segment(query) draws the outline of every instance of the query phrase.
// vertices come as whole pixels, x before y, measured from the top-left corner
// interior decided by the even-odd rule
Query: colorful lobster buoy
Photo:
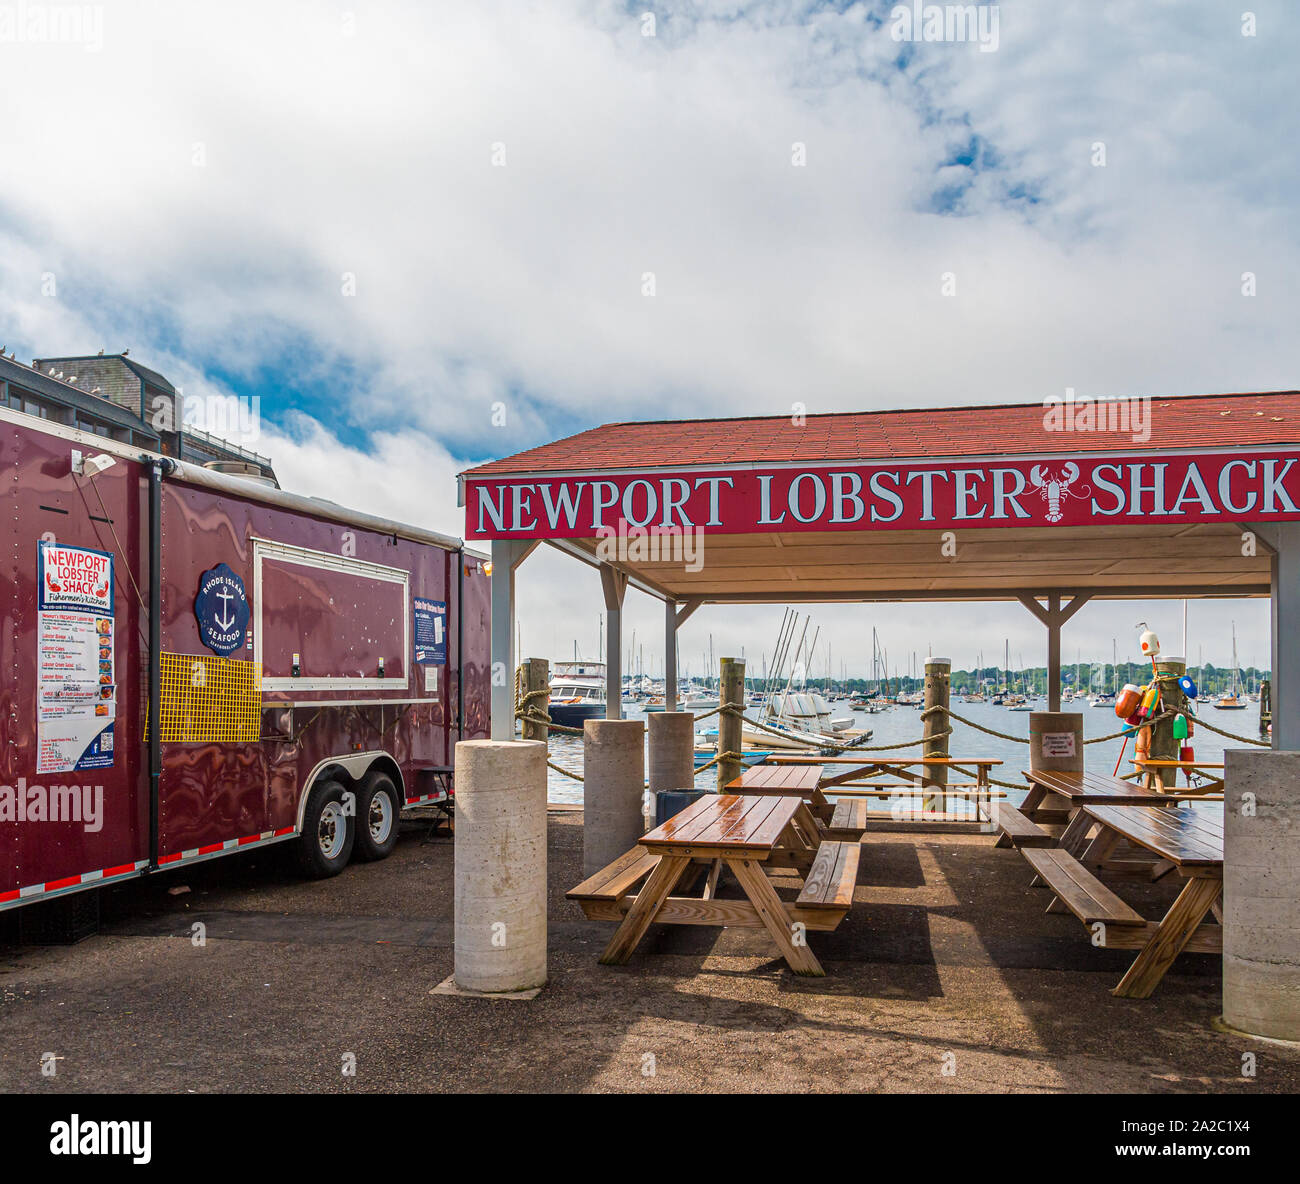
[[[1117,717],[1126,720],[1138,710],[1141,704],[1141,691],[1135,684],[1126,684],[1122,689],[1116,699],[1115,710]]]
[[[1194,700],[1198,698],[1198,690],[1194,681],[1190,676],[1184,675],[1177,680],[1177,684],[1182,692],[1190,699]]]
[[[1140,634],[1139,641],[1142,654],[1147,657],[1154,658],[1160,654],[1160,644],[1156,634],[1148,628],[1146,622],[1140,622],[1139,627],[1144,631]]]
[[[1134,755],[1136,760],[1143,761],[1148,758],[1150,749],[1151,731],[1150,727],[1142,727],[1136,733]]]
[[[1189,763],[1194,761],[1194,749],[1190,746],[1185,745],[1180,747],[1180,760]],[[1189,772],[1189,784],[1190,782],[1190,770]]]
[[[1154,681],[1143,691],[1140,708],[1143,718],[1147,718],[1153,714],[1159,698],[1159,685]]]
[[[1188,736],[1188,722],[1186,716],[1180,713],[1175,716],[1172,725],[1172,734],[1174,739],[1180,741],[1185,740]]]

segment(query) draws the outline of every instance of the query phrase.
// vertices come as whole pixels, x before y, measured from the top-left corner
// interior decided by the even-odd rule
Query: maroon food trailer
[[[0,408],[3,540],[0,568],[0,911],[258,846],[292,841],[307,874],[332,876],[352,860],[382,859],[393,849],[402,807],[450,799],[456,740],[487,736],[490,695],[490,576],[459,540],[172,459]]]

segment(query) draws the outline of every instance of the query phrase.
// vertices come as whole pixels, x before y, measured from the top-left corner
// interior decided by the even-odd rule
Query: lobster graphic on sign
[[[1077,464],[1068,461],[1056,474],[1040,465],[1032,466],[1029,480],[1037,489],[1047,506],[1046,521],[1056,524],[1063,519],[1062,504],[1068,497],[1089,497],[1091,490],[1086,485],[1078,489],[1072,488],[1079,477],[1080,471]]]

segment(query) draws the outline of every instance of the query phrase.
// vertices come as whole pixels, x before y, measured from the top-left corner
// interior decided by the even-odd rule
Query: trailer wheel
[[[398,818],[401,807],[398,792],[391,778],[382,772],[372,772],[364,781],[359,793],[356,822],[355,858],[362,861],[374,861],[386,858],[395,847],[398,835]]]
[[[298,845],[299,862],[304,874],[314,878],[326,878],[340,873],[349,861],[353,848],[356,829],[349,817],[345,802],[347,792],[339,782],[325,779],[313,788],[306,807],[302,835]]]

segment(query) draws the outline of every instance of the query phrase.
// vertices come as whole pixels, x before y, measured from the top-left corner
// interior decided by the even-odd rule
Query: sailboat
[[[1237,650],[1235,638],[1235,620],[1232,625],[1233,682],[1231,691],[1226,693],[1213,703],[1215,708],[1221,710],[1243,710],[1248,706],[1247,701],[1240,692]]]
[[[1089,706],[1113,709],[1116,701],[1116,695],[1114,691],[1102,691],[1089,697]],[[1117,658],[1116,641],[1112,638],[1112,670],[1113,680],[1117,681]]]
[[[763,728],[755,728],[747,721],[742,722],[742,739],[745,746],[760,749],[817,747],[843,745],[848,731],[854,723],[853,717],[833,717],[831,704],[820,694],[807,687],[808,665],[816,651],[820,628],[815,632],[811,643],[805,647],[810,620],[806,617],[796,645],[795,640],[799,614],[788,607],[778,636],[777,651],[763,693],[763,705],[758,715]],[[871,729],[864,729],[848,735],[870,739]],[[717,728],[703,733],[706,739],[716,742]],[[793,658],[789,675],[784,675],[787,659]]]

